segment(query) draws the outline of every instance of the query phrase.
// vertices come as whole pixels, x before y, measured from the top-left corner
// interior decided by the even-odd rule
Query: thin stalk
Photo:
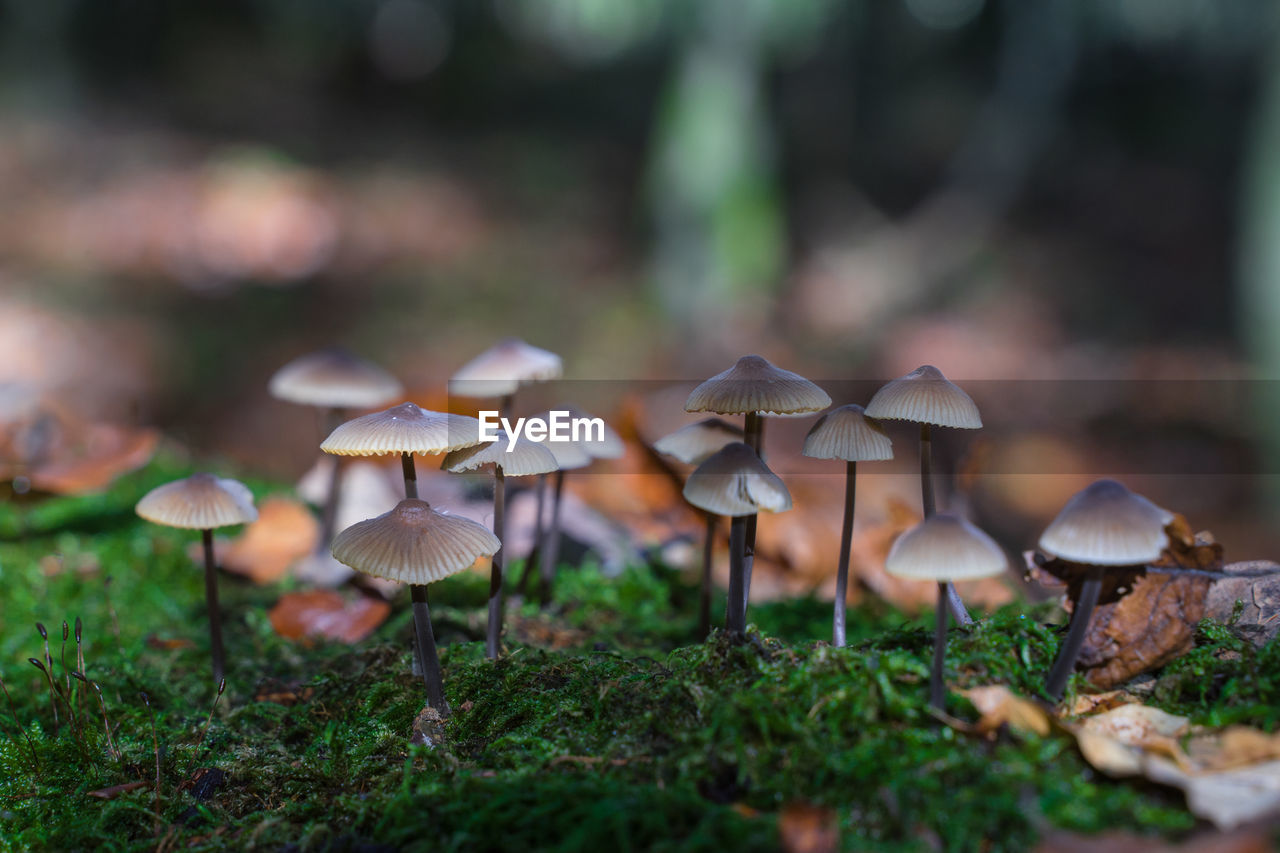
[[[920,461],[923,515],[926,519],[936,514],[936,506],[932,468],[931,435],[931,425],[927,423],[920,423]],[[959,625],[964,626],[973,624],[973,620],[953,584],[947,582],[945,588],[947,605]]]
[[[705,529],[699,601],[698,640],[706,639],[710,631],[712,564],[714,549],[714,540],[717,524],[717,517],[711,513],[707,513],[705,517]]]
[[[224,678],[219,684],[215,699],[211,707],[205,723],[202,729],[200,737],[193,754],[192,763],[198,761],[200,751],[203,745],[215,711],[221,697],[225,689],[226,683]]]
[[[89,680],[80,672],[71,673],[75,678],[83,683],[88,684],[95,692],[99,701],[102,713],[109,754],[113,760],[119,760],[119,754],[114,745],[104,700],[101,689],[97,683]]]
[[[491,580],[489,594],[489,605],[486,641],[486,656],[491,659],[496,659],[499,655],[503,616],[503,569],[505,545],[503,544],[504,534],[505,499],[505,476],[501,466],[495,466],[494,477],[494,512],[493,531],[500,543],[500,549],[492,556]]]
[[[55,732],[60,723],[54,687],[51,674],[52,666],[52,660],[49,649],[47,631],[44,625],[40,622],[36,622],[36,627],[44,642],[45,652],[45,661],[47,661],[47,667],[41,664],[37,664],[41,670],[45,672],[49,685],[52,709],[54,717]],[[34,664],[36,659],[28,659]]]
[[[745,568],[745,550],[746,516],[734,516],[731,521],[729,545],[730,551],[730,570],[729,589],[726,610],[726,628],[729,632],[740,636],[745,633],[745,609],[742,605],[744,598],[743,591]]]
[[[930,704],[941,712],[945,707],[944,659],[945,655],[948,613],[947,600],[947,584],[939,582],[935,618],[935,632],[933,657],[930,682]]]
[[[418,495],[416,472],[413,454],[405,452],[401,454],[402,468],[405,485],[406,498],[417,499]]]
[[[744,579],[741,605],[744,615],[749,601],[754,559],[758,516],[754,513],[747,517],[745,533]],[[764,418],[759,412],[746,413],[744,427],[744,440],[757,454],[763,460],[762,452],[764,431]]]
[[[444,716],[449,713],[444,693],[442,672],[431,624],[426,585],[410,585],[413,614],[418,647],[422,651],[423,665],[423,678],[428,697],[428,704]]]
[[[205,586],[210,635],[214,683],[221,682],[224,678],[224,655],[217,584],[216,567],[214,554],[212,529],[204,529],[202,533],[205,567]]]
[[[65,619],[62,623],[62,642],[60,652],[60,666],[64,674],[63,678],[67,694],[70,695],[72,687],[70,673],[66,666],[65,659],[66,647],[69,636],[69,626]]]
[[[332,456],[333,468],[330,475],[329,486],[321,514],[321,530],[316,553],[326,553],[333,537],[337,510],[346,464],[345,456]],[[328,408],[328,432],[331,432],[346,419],[346,411],[341,407]]]
[[[833,617],[833,646],[843,648],[846,644],[846,618],[848,574],[854,518],[856,479],[856,461],[846,461],[846,487],[842,530],[839,555]]]
[[[551,518],[541,541],[540,602],[544,607],[550,602],[552,586],[556,572],[559,548],[561,499],[566,472],[562,469],[554,472]]]
[[[1046,693],[1055,701],[1060,698],[1073,671],[1085,638],[1090,617],[1097,604],[1100,594],[1103,568],[1091,566],[1081,589],[1080,596],[1074,607],[1067,636],[1046,682]]]

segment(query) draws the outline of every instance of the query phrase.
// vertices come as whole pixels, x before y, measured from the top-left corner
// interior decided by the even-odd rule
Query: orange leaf
[[[220,550],[220,567],[230,572],[248,577],[256,583],[263,584],[274,582],[284,577],[292,565],[313,552],[319,540],[319,525],[308,509],[299,502],[284,497],[271,497],[260,503],[258,520],[246,526],[242,534]]]
[[[387,618],[391,606],[382,600],[365,597],[349,602],[336,592],[328,589],[284,594],[269,612],[270,622],[278,634],[288,639],[299,640],[311,637],[319,637],[355,643],[365,638]]]

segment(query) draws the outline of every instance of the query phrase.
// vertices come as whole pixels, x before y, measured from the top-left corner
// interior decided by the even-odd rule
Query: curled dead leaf
[[[839,848],[838,815],[833,809],[800,802],[793,802],[784,806],[779,815],[778,822],[781,846],[785,853],[835,853]]]
[[[973,728],[976,733],[985,734],[993,732],[1006,724],[1012,729],[1044,736],[1050,733],[1050,716],[1044,707],[1018,696],[1003,685],[990,685],[959,691],[961,695],[968,699],[980,713],[980,718]]]
[[[270,609],[269,618],[276,632],[287,639],[300,640],[317,637],[355,643],[369,636],[389,615],[390,606],[386,601],[362,596],[350,602],[338,593],[330,590],[314,590],[305,592],[287,593]]]

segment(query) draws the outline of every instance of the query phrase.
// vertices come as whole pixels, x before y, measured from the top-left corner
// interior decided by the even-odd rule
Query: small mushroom
[[[900,536],[894,543],[886,559],[885,567],[888,574],[909,579],[937,581],[938,595],[935,616],[935,638],[931,678],[930,701],[934,709],[943,710],[945,702],[943,671],[947,625],[947,588],[952,581],[975,579],[999,574],[1007,568],[1007,560],[1003,551],[991,537],[963,518],[950,513],[941,513],[930,516]]]
[[[201,530],[204,554],[206,602],[210,629],[211,650],[214,684],[221,683],[225,670],[212,531],[216,528],[253,522],[258,516],[250,490],[237,480],[216,477],[208,473],[197,473],[189,477],[162,485],[148,492],[136,505],[136,513],[145,520],[166,526]]]
[[[781,512],[791,508],[791,497],[785,485],[762,461],[755,450],[743,442],[733,442],[709,457],[694,470],[685,483],[683,495],[690,504],[711,513],[731,517],[730,541],[730,577],[726,616],[726,629],[739,636],[745,632],[747,597],[744,590],[745,582],[746,519],[759,511]]]
[[[443,459],[442,468],[447,471],[458,473],[489,465],[494,467],[494,510],[493,533],[504,544],[505,494],[505,476],[543,475],[558,468],[556,459],[547,446],[520,438],[510,445],[508,434],[498,431],[496,441],[451,452]],[[499,655],[502,624],[505,544],[493,555],[486,639],[486,655],[495,660]]]
[[[848,573],[853,525],[856,489],[856,465],[858,461],[875,461],[891,459],[893,455],[891,442],[878,422],[865,416],[864,408],[856,404],[847,404],[824,414],[815,424],[806,437],[802,452],[805,456],[823,459],[842,459],[846,461],[846,487],[833,616],[833,646],[842,647],[846,645],[846,606]]]
[[[744,415],[745,443],[763,458],[764,415],[797,415],[821,411],[832,404],[829,395],[814,383],[795,373],[777,367],[759,355],[749,355],[741,358],[730,368],[701,383],[692,391],[685,404],[685,411]],[[742,594],[749,597],[756,533],[756,517],[753,513],[746,523],[745,579]],[[745,599],[742,606],[745,612]]]
[[[696,466],[731,442],[741,442],[744,434],[742,429],[718,418],[707,418],[677,430],[657,440],[653,445],[654,451],[674,458],[683,463]],[[710,629],[711,569],[715,534],[718,516],[711,512],[704,512],[705,522],[705,531],[700,582],[698,637],[706,637]]]
[[[1121,567],[1126,570],[1158,560],[1168,541],[1165,528],[1174,515],[1113,480],[1102,478],[1072,497],[1039,538],[1039,548],[1060,559],[1085,565],[1087,573],[1073,610],[1067,636],[1046,681],[1046,693],[1055,700],[1061,697],[1084,642],[1090,616],[1098,601],[1105,570]]]
[[[932,473],[931,426],[971,429],[981,428],[982,424],[978,409],[968,394],[945,378],[939,369],[931,365],[925,365],[886,384],[872,398],[865,410],[866,416],[881,420],[904,420],[920,423],[920,461],[923,517],[928,518],[936,512],[936,506]],[[971,624],[972,620],[963,602],[949,583],[946,590],[948,605],[957,621],[962,625]]]
[[[458,369],[448,382],[449,394],[484,399],[501,399],[500,412],[504,415],[511,414],[514,396],[520,387],[533,383],[559,378],[563,372],[562,359],[554,353],[531,345],[513,336],[500,341]]]
[[[494,555],[502,547],[498,538],[482,525],[468,519],[436,511],[425,501],[407,498],[389,512],[346,528],[334,540],[332,551],[334,558],[360,572],[408,584],[410,588],[417,646],[422,658],[422,673],[430,706],[447,716],[448,707],[444,694],[442,673],[431,624],[426,585],[465,570],[481,557]]]

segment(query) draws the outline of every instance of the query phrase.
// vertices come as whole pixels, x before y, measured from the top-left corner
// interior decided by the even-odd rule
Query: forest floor
[[[410,674],[408,602],[397,600],[391,616],[365,641],[300,643],[277,636],[266,614],[283,589],[221,578],[229,667],[223,696],[211,685],[202,578],[188,555],[191,532],[161,528],[136,519],[132,507],[145,490],[189,471],[162,459],[97,495],[0,508],[0,673],[11,699],[0,710],[0,850],[572,850],[825,850],[907,850],[1026,850],[1080,836],[1122,832],[1133,843],[1201,841],[1213,830],[1190,814],[1181,791],[1131,779],[1113,780],[1090,768],[1070,735],[1055,726],[1043,735],[1005,726],[979,734],[965,728],[981,716],[957,689],[998,683],[1034,700],[1059,646],[1061,612],[1050,606],[1013,605],[949,634],[947,723],[926,706],[931,616],[909,617],[882,604],[852,610],[848,648],[829,647],[830,604],[805,598],[753,607],[748,642],[694,641],[697,591],[672,569],[644,564],[610,580],[590,568],[561,571],[550,607],[521,604],[509,613],[506,655],[486,661],[478,631],[488,580],[470,573],[431,586],[451,715],[434,745],[409,744],[425,696],[421,681]],[[1148,680],[1145,703],[1209,726],[1247,724],[1273,732],[1280,724],[1280,644],[1255,649],[1225,626],[1204,623],[1192,651]],[[85,671],[102,698],[74,679],[76,641],[62,642],[62,623],[82,619]],[[54,701],[46,677],[27,659],[46,659],[36,621],[48,627],[53,678],[71,697]],[[259,498],[281,488],[249,480]]]

